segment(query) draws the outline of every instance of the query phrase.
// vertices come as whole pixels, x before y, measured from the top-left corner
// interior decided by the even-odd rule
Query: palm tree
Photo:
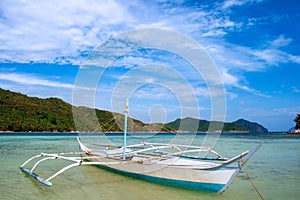
[[[300,130],[300,114],[297,114],[297,116],[294,120],[296,123],[295,130],[299,130],[298,129]]]

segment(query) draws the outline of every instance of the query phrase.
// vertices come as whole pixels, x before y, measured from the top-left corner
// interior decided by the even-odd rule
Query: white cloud
[[[80,57],[81,51],[88,50],[95,45],[99,44],[104,39],[110,36],[114,31],[111,27],[122,24],[126,25],[132,22],[130,15],[126,10],[124,6],[114,1],[101,2],[97,1],[91,1],[87,2],[82,0],[74,1],[67,0],[63,1],[13,1],[8,0],[1,3],[2,11],[0,18],[2,19],[2,24],[0,32],[0,50],[1,52],[0,61],[27,62],[31,61],[40,62],[50,62],[58,58],[62,57],[66,60],[73,57]]]
[[[245,109],[241,112],[246,114],[249,116],[253,117],[257,116],[261,116],[268,117],[268,118],[272,116],[282,116],[283,114],[286,115],[291,115],[295,116],[299,113],[298,111],[300,110],[300,106],[296,106],[292,107],[276,107],[271,109],[253,108]]]
[[[225,2],[224,0],[222,7],[223,9],[227,9],[235,6],[240,6],[251,3],[257,2],[261,2],[263,0],[226,0]]]
[[[240,6],[246,3],[246,1],[236,0],[228,0],[226,1],[225,1],[222,7],[222,8],[226,9],[231,7],[234,6]]]
[[[275,48],[282,47],[289,45],[292,41],[292,39],[291,38],[287,38],[283,35],[280,35],[279,37],[274,40],[269,42],[271,47]]]
[[[300,63],[300,56],[296,56],[285,52],[281,50],[274,48],[268,47],[264,49],[252,49],[248,48],[247,52],[248,52],[250,57],[253,57],[253,61],[257,63],[258,64],[263,65],[265,69],[271,66],[277,66],[282,63],[290,63],[288,62],[296,63]]]
[[[223,69],[221,73],[222,79],[224,83],[224,84],[229,85],[235,85],[236,87],[237,83],[238,85],[239,79],[228,72],[228,69]]]
[[[293,92],[296,93],[300,93],[300,89],[296,88],[298,87],[293,86],[292,89]]]
[[[166,27],[184,32],[192,36],[201,42],[205,42],[207,37],[212,38],[216,37],[221,38],[229,33],[233,31],[239,31],[243,26],[242,22],[237,22],[231,19],[229,14],[223,11],[234,6],[240,6],[257,2],[261,2],[254,0],[228,0],[221,3],[210,4],[214,9],[207,9],[204,4],[196,8],[185,6],[180,2],[149,3],[138,1],[127,2],[110,0],[111,1],[104,2],[93,0],[88,2],[81,0],[73,1],[69,0],[63,1],[29,1],[5,0],[1,2],[2,11],[0,17],[2,23],[0,25],[0,62],[45,62],[50,63],[54,62],[79,64],[82,60],[82,54],[88,53],[96,46],[100,44],[112,35],[121,31],[142,27]],[[261,63],[251,63],[257,57],[266,62],[272,64],[278,62],[272,58],[278,55],[282,58],[285,54],[260,50],[261,51],[248,52],[248,55],[242,55],[243,61],[245,60],[257,69],[261,68]],[[274,48],[281,47],[289,44],[292,40],[282,35],[269,43]],[[232,63],[242,63],[239,56],[227,58]],[[209,45],[227,45],[225,41],[219,44],[220,40],[215,40],[211,39]],[[299,58],[289,54],[290,61],[299,63]],[[224,48],[226,52],[231,50],[230,46]],[[243,51],[248,49],[241,46],[239,50]],[[223,56],[217,54],[212,56],[214,58]],[[235,52],[231,55],[237,55]],[[246,54],[242,52],[239,54]]]
[[[224,30],[216,29],[218,30],[213,30],[206,32],[201,35],[204,37],[214,37],[223,36],[227,34]]]
[[[242,72],[255,71],[263,71],[271,67],[280,65],[282,63],[300,63],[300,55],[293,55],[282,50],[279,48],[287,46],[292,41],[290,38],[286,38],[280,35],[277,39],[268,41],[265,43],[257,47],[250,47],[242,46],[237,44],[229,43],[223,40],[218,40],[210,42],[206,47],[208,53],[212,56],[214,60],[221,69],[222,70],[223,68]]]
[[[27,85],[35,85],[51,87],[68,88],[72,88],[75,86],[72,84],[63,83],[55,81],[51,81],[44,79],[42,79],[36,76],[27,74],[11,73],[1,73],[0,76],[0,80],[5,81],[9,81],[20,84]]]
[[[238,29],[242,24],[233,21],[224,13],[224,9],[234,6],[239,6],[261,1],[249,0],[244,1],[238,0],[228,0],[223,2],[222,6],[217,4],[214,7],[215,11],[207,10],[201,6],[195,10],[176,3],[161,3],[159,4],[136,1],[125,3],[121,1],[109,1],[105,2],[93,1],[86,2],[81,0],[75,1],[37,1],[25,2],[10,0],[3,0],[2,5],[2,22],[0,39],[1,45],[1,61],[14,60],[18,62],[35,61],[44,61],[48,62],[58,57],[66,59],[70,59],[70,63],[75,61],[69,57],[79,57],[81,51],[89,50],[106,39],[112,34],[129,28],[146,27],[167,27],[174,28],[181,31],[199,35],[203,37],[221,37],[225,35],[230,31]],[[281,36],[273,42],[275,46],[290,41]],[[20,58],[15,58],[16,51]],[[41,54],[44,56],[37,56]]]

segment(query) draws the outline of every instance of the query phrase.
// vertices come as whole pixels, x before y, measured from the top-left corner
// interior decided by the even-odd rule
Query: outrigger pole
[[[123,160],[127,159],[126,158],[126,153],[127,137],[127,125],[128,109],[128,99],[126,99],[126,107],[124,113],[124,131],[123,146]]]

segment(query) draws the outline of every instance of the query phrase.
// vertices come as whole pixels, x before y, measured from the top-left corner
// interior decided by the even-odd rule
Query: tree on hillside
[[[300,114],[297,114],[297,116],[294,120],[296,123],[295,130],[296,130],[300,129]]]

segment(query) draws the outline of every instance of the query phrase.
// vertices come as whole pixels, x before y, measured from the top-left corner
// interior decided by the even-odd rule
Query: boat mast
[[[124,131],[123,146],[123,160],[127,159],[126,158],[126,150],[127,140],[126,142],[127,138],[127,125],[128,109],[128,99],[126,99],[126,107],[124,113]]]

